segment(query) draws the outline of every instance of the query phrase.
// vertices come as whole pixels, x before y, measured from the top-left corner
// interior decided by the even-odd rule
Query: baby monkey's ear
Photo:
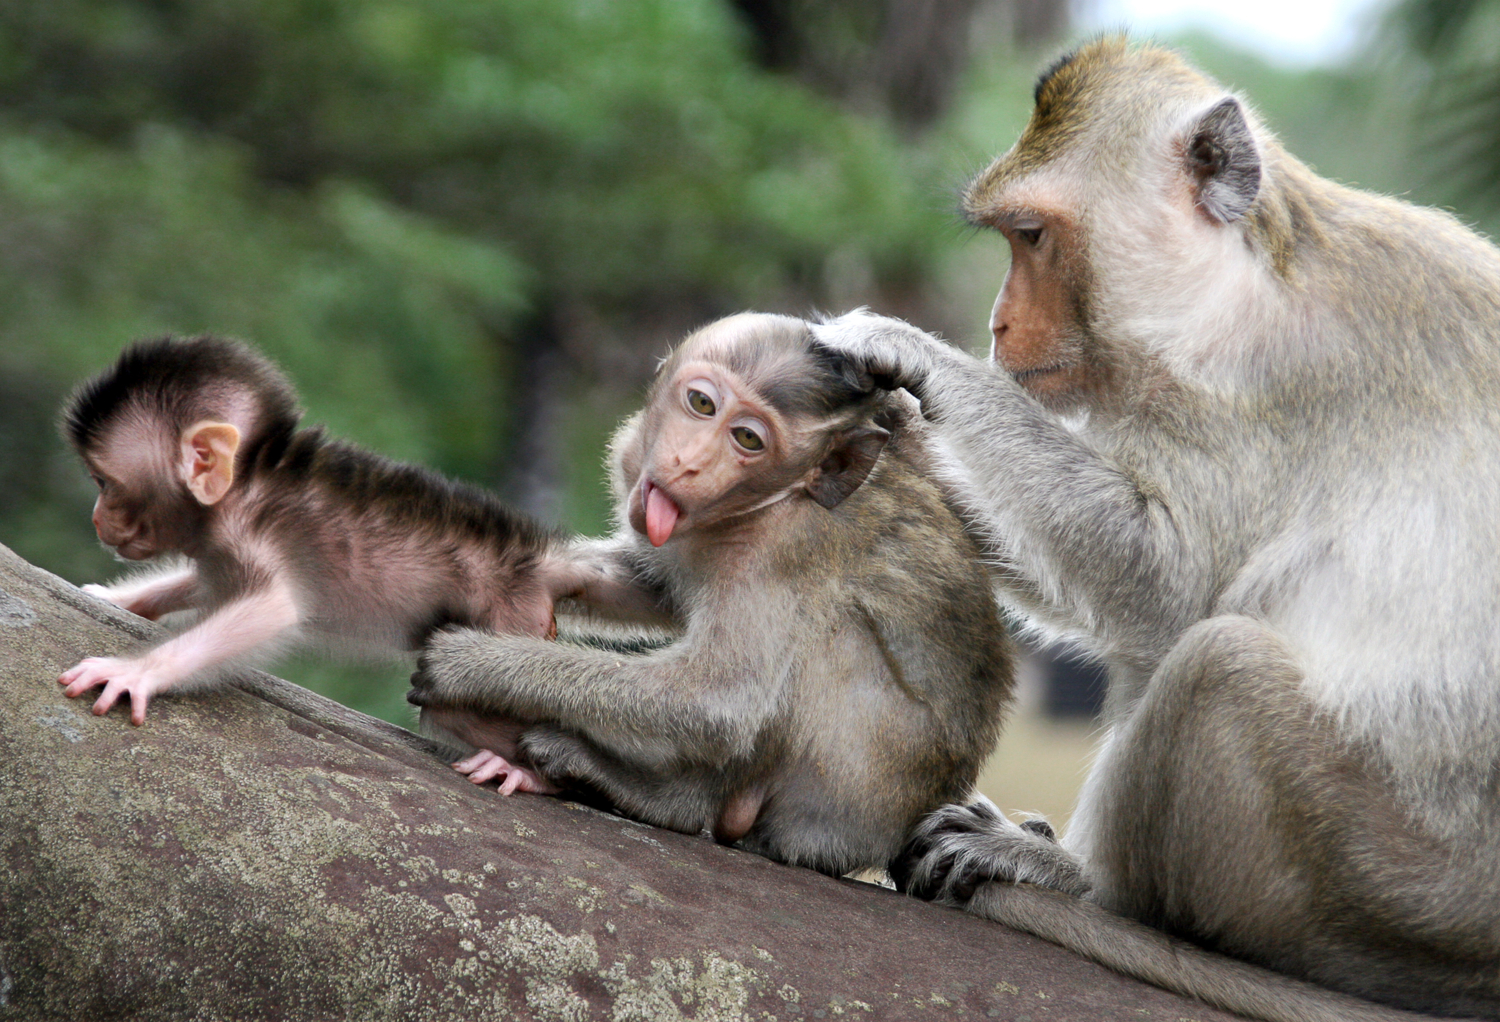
[[[874,466],[891,435],[888,430],[873,425],[858,427],[844,432],[837,437],[832,448],[810,475],[807,484],[807,491],[814,501],[828,509],[834,508],[861,486]]]
[[[233,483],[235,475],[235,458],[241,440],[239,431],[233,424],[207,420],[196,423],[184,430],[181,439],[181,468],[183,481],[193,496],[204,506],[213,505],[223,498]]]

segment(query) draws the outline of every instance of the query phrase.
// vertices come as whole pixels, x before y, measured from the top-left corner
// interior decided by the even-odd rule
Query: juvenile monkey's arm
[[[466,628],[437,633],[422,653],[409,699],[417,705],[454,707],[521,721],[545,721],[583,733],[620,754],[651,757],[686,747],[710,756],[741,753],[776,706],[781,678],[753,656],[701,655],[688,639],[648,655],[632,655],[513,636],[498,636]],[[767,640],[768,649],[778,646],[774,638]]]
[[[94,714],[105,714],[123,694],[130,700],[132,724],[143,725],[150,698],[275,641],[298,623],[300,616],[292,591],[284,582],[275,579],[233,600],[188,630],[135,659],[109,658],[87,658],[58,678],[66,696],[72,698],[103,684],[103,691],[93,706]]]
[[[877,385],[903,386],[921,399],[923,412],[948,453],[962,467],[961,497],[982,512],[986,537],[1006,563],[1037,584],[1044,601],[1077,620],[1093,621],[1099,630],[1117,629],[1113,641],[1148,658],[1161,656],[1178,633],[1204,612],[1200,603],[1209,569],[1184,536],[1167,492],[1130,474],[1036,403],[1008,374],[899,321],[855,313],[816,328],[821,343],[866,368]]]
[[[151,620],[156,620],[165,614],[193,606],[198,587],[198,573],[195,565],[188,562],[170,566],[154,572],[135,576],[109,586],[90,584],[82,586],[83,591],[114,604],[130,612]]]

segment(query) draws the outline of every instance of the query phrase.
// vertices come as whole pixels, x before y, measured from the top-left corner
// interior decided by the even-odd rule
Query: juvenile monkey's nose
[[[690,477],[699,474],[708,458],[708,453],[705,445],[693,448],[675,451],[673,455],[673,467],[676,472],[676,478]]]

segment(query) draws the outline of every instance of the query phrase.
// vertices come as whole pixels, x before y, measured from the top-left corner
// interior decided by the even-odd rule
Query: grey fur
[[[586,789],[633,818],[688,832],[717,831],[737,804],[755,806],[754,821],[738,844],[759,854],[836,874],[888,864],[917,820],[945,801],[968,798],[979,767],[992,748],[1012,680],[1009,648],[976,546],[938,489],[913,467],[919,459],[895,401],[863,396],[849,408],[780,408],[797,439],[783,460],[765,467],[779,482],[765,485],[754,472],[746,483],[777,490],[796,477],[819,479],[827,445],[850,432],[868,438],[879,432],[858,424],[877,415],[893,434],[873,465],[854,465],[853,489],[824,506],[807,487],[760,507],[754,489],[742,502],[751,509],[708,528],[688,529],[657,550],[625,526],[617,539],[577,550],[580,560],[598,559],[611,587],[582,597],[596,613],[649,620],[652,606],[677,627],[678,639],[664,648],[635,653],[458,630],[436,634],[423,655],[412,700],[423,706],[530,723],[518,749],[542,776],[569,789]],[[637,480],[624,464],[640,465],[661,396],[627,423],[613,447],[617,494],[623,499]],[[743,375],[772,365],[777,379],[812,378],[789,370],[789,356],[811,361],[811,334],[798,330],[756,330],[743,339],[780,344],[774,359],[764,355],[739,367]],[[728,358],[721,343],[711,357]]]
[[[1233,97],[1226,97],[1207,112],[1195,127],[1188,151],[1191,172],[1198,183],[1198,200],[1203,209],[1222,224],[1240,219],[1250,208],[1259,190],[1261,167],[1254,137],[1238,101]]]
[[[1081,900],[1026,893],[1046,850],[980,814],[949,808],[918,836],[908,869],[928,891],[1068,945],[1114,967],[1255,1017],[1292,1021],[1402,1017],[1388,1009],[1345,1004],[1272,976],[1241,984],[1242,966],[1193,954],[1108,912],[1288,975],[1406,1009],[1497,1018],[1500,1006],[1500,528],[1500,252],[1446,215],[1319,180],[1252,123],[1264,172],[1254,201],[1239,219],[1191,228],[1214,259],[1168,259],[1141,238],[1138,225],[1167,223],[1172,195],[1190,195],[1169,156],[1206,110],[1225,110],[1222,91],[1170,54],[1110,40],[1087,48],[1048,82],[1049,118],[981,177],[969,195],[977,221],[1002,223],[1010,201],[1033,210],[1044,196],[1086,196],[1080,217],[1092,353],[1118,372],[1062,415],[1046,410],[1007,374],[896,321],[857,313],[815,328],[829,349],[918,394],[940,451],[939,472],[982,530],[1003,598],[1040,633],[1073,638],[1110,664],[1104,743],[1047,884],[1068,890],[1078,869],[1090,888]]]

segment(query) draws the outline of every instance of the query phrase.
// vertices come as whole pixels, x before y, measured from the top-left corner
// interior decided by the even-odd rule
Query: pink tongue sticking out
[[[648,482],[645,488],[646,533],[649,541],[655,547],[660,547],[669,539],[680,514],[680,509],[660,488]]]

